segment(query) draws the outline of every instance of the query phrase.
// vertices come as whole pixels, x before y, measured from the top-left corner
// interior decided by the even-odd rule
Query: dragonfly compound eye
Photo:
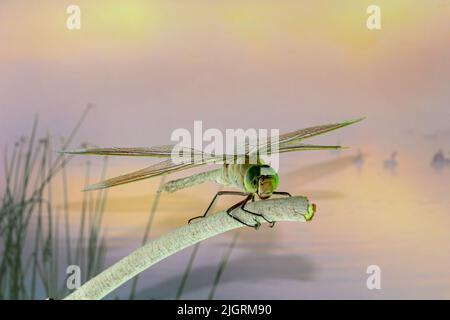
[[[257,166],[251,166],[247,171],[245,175],[244,183],[246,191],[248,192],[255,193],[258,191],[258,183],[260,175],[260,168]]]

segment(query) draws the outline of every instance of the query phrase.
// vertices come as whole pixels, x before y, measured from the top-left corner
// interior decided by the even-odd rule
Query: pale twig
[[[178,252],[187,247],[211,237],[243,226],[240,222],[228,216],[226,212],[222,211],[174,230],[153,241],[146,244],[87,282],[74,292],[65,298],[74,300],[87,299],[101,299],[130,279],[151,266],[173,254]],[[306,197],[297,196],[280,199],[273,199],[249,203],[246,207],[247,210],[264,214],[270,221],[291,221],[304,222],[312,219],[315,206],[311,205]],[[232,212],[249,223],[253,223],[257,220],[261,224],[267,221],[237,209]]]

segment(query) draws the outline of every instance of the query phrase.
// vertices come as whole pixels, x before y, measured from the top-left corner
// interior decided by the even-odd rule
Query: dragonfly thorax
[[[252,193],[258,194],[259,198],[264,199],[269,198],[272,194],[278,187],[279,178],[277,172],[272,168],[268,165],[253,165],[248,168],[245,174],[244,183],[245,188],[247,192]]]

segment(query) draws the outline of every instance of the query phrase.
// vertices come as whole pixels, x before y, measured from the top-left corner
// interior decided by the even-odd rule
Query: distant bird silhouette
[[[436,154],[435,153],[432,159],[431,166],[436,169],[441,169],[448,165],[450,165],[450,158],[446,158],[442,150],[440,148]]]
[[[392,155],[388,159],[384,160],[384,168],[388,170],[393,171],[395,170],[398,164],[397,159],[396,161],[397,153],[398,152],[394,152],[390,154]]]

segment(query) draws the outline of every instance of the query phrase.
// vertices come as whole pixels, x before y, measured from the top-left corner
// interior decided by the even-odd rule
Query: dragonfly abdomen
[[[247,193],[244,183],[245,175],[248,169],[252,165],[246,164],[240,164],[232,165],[226,164],[221,168],[208,171],[196,174],[183,178],[170,181],[163,185],[159,190],[159,192],[167,192],[171,193],[189,187],[207,182],[214,182],[223,186],[231,186]]]
[[[256,165],[250,164],[225,164],[223,168],[223,179],[225,183],[221,183],[224,185],[230,185],[242,191],[247,192],[251,191],[247,190],[244,183],[246,174],[249,168]]]
[[[157,191],[162,192],[167,192],[171,193],[176,191],[206,182],[216,182],[220,181],[223,175],[222,169],[216,169],[192,175],[187,177],[174,180],[167,182]]]

